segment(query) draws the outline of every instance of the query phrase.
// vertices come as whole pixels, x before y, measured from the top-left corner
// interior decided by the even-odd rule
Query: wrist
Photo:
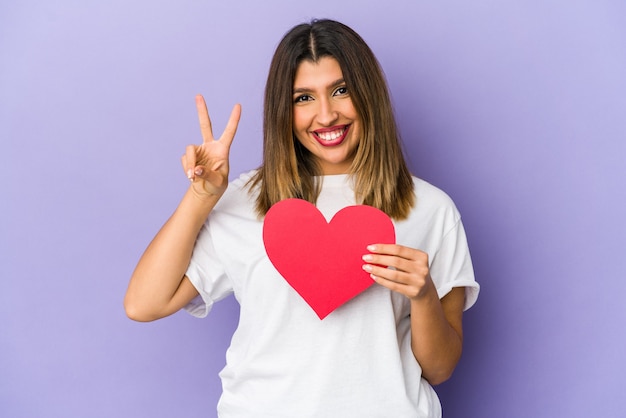
[[[439,298],[437,290],[429,274],[425,278],[425,282],[419,291],[419,292],[409,298],[412,304],[413,303],[423,304],[427,302],[439,302]]]
[[[200,193],[191,185],[187,190],[178,209],[179,212],[183,212],[185,217],[189,219],[196,219],[201,225],[205,221],[209,214],[213,209],[221,197],[221,195],[218,195],[206,193]]]
[[[221,197],[225,193],[226,187],[222,189],[214,191],[209,191],[203,186],[202,181],[192,181],[189,187],[189,191],[194,198],[201,203],[216,203]]]

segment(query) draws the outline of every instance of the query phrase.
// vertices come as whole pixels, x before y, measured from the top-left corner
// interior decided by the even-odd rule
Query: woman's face
[[[295,74],[293,102],[293,127],[295,135],[301,144],[314,155],[324,175],[348,173],[358,145],[360,132],[360,121],[347,89],[339,63],[333,57],[323,57],[316,62],[304,61],[300,63]]]

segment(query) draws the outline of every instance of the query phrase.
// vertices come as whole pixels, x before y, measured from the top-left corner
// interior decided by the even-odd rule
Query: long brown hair
[[[325,19],[295,26],[281,40],[272,59],[265,91],[264,114],[264,138],[263,163],[249,183],[252,189],[257,188],[259,193],[256,202],[257,213],[263,217],[271,206],[281,200],[294,197],[315,203],[320,192],[321,182],[315,180],[322,173],[312,154],[295,138],[292,125],[293,115],[293,85],[297,68],[303,60],[315,62],[323,57],[333,57],[339,64],[352,101],[362,125],[362,131],[356,154],[350,170],[357,203],[373,206],[383,211],[396,220],[406,219],[415,201],[412,178],[403,156],[398,132],[384,75],[374,54],[362,38],[348,26],[338,22]]]

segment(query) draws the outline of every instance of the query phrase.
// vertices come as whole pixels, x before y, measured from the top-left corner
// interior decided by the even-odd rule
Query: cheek
[[[342,115],[349,120],[351,120],[353,124],[354,125],[358,126],[361,122],[357,112],[355,108],[350,104],[350,105],[345,106],[342,110]]]
[[[293,114],[293,128],[295,132],[305,130],[309,127],[308,126],[306,115],[306,112],[303,112],[302,109],[294,109]]]
[[[350,113],[350,117],[353,119],[357,121],[360,121],[360,119],[357,112],[355,108],[351,106]]]

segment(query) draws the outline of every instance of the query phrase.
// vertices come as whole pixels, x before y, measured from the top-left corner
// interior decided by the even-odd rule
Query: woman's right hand
[[[229,161],[229,150],[238,126],[241,110],[239,104],[233,108],[226,128],[219,139],[214,139],[210,120],[204,98],[198,94],[196,102],[203,141],[202,145],[189,145],[182,159],[183,168],[192,182],[190,189],[184,196],[175,211],[148,246],[138,263],[132,275],[124,301],[126,312],[130,318],[140,321],[150,321],[167,316],[179,310],[195,297],[198,293],[185,274],[188,267],[197,237],[207,216],[226,189],[228,183]]]
[[[191,188],[196,196],[203,199],[212,196],[221,196],[226,189],[228,183],[229,165],[229,150],[236,132],[241,113],[241,106],[238,104],[234,106],[226,127],[220,138],[216,140],[213,135],[211,122],[203,95],[196,95],[196,104],[203,141],[202,145],[191,145],[187,146],[185,155],[182,156],[182,164],[187,176],[192,183]]]

